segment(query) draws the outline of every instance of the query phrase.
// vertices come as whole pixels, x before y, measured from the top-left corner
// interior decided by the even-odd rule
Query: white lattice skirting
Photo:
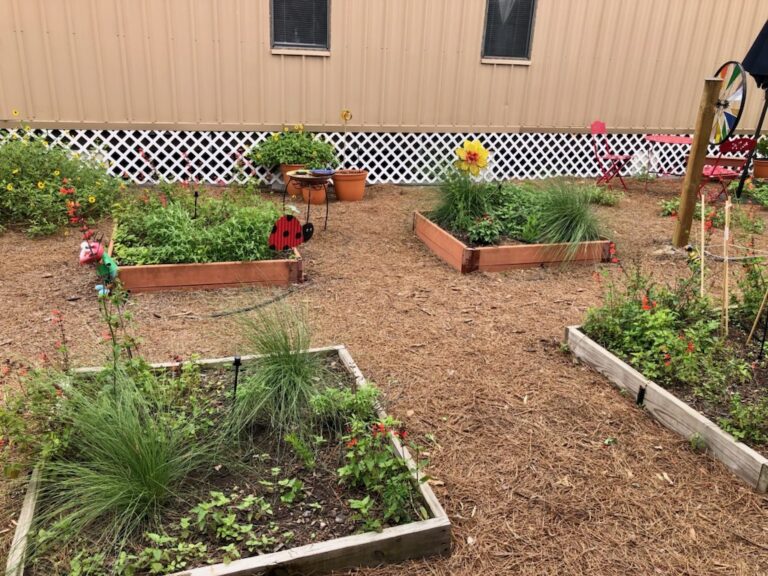
[[[498,133],[476,134],[384,132],[319,133],[320,138],[333,142],[340,156],[342,167],[368,169],[370,183],[420,184],[437,182],[441,168],[454,158],[453,150],[468,138],[480,139],[492,154],[490,166],[483,176],[489,181],[511,179],[536,179],[559,176],[595,177],[598,172],[590,135],[566,133]],[[53,143],[65,146],[76,152],[96,157],[107,162],[112,173],[138,183],[150,183],[160,180],[177,181],[186,179],[212,183],[244,182],[254,176],[262,183],[271,183],[272,177],[267,170],[252,166],[245,155],[252,147],[271,135],[267,132],[207,131],[84,130],[52,130],[35,130]],[[610,134],[610,144],[616,154],[632,153],[636,156],[625,173],[634,174],[647,166],[648,158],[642,134]],[[651,169],[670,173],[683,173],[689,145],[657,146],[651,160]],[[0,135],[0,139],[16,132],[8,129]]]

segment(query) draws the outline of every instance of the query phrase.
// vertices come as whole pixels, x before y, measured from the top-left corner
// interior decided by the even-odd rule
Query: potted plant
[[[282,131],[274,133],[270,137],[253,148],[249,155],[254,164],[271,169],[278,165],[284,182],[286,180],[286,173],[290,171],[303,168],[323,168],[337,165],[336,153],[332,144],[323,140],[304,130],[303,125],[299,124],[290,127],[284,127]],[[325,203],[325,198],[324,190],[312,190],[311,203]],[[298,186],[293,180],[286,191],[293,196],[303,193],[307,201],[307,193]]]
[[[333,178],[334,187],[337,199],[341,201],[360,201],[363,199],[368,171],[360,169],[345,169],[343,170],[338,170],[334,173]]]
[[[761,179],[768,179],[768,136],[764,136],[758,140],[755,157],[753,161],[753,177]]]

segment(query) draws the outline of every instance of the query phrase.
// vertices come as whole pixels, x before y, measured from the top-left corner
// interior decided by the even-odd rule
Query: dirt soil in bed
[[[287,300],[308,306],[317,344],[346,343],[365,375],[384,389],[388,411],[402,419],[430,453],[433,486],[454,524],[453,556],[360,571],[369,575],[582,574],[746,575],[768,574],[768,497],[757,494],[716,461],[692,452],[687,441],[664,429],[617,392],[603,377],[580,365],[559,350],[564,326],[581,322],[588,307],[600,302],[601,286],[592,273],[603,268],[613,277],[621,273],[615,265],[564,267],[461,276],[431,254],[411,233],[412,210],[430,210],[436,197],[433,189],[375,186],[361,203],[332,203],[328,231],[319,226],[322,209],[312,208],[317,234],[302,250],[309,282],[293,289]],[[77,241],[72,235],[33,241],[9,232],[0,237],[0,250],[5,255],[0,266],[0,358],[33,360],[52,349],[55,338],[48,320],[52,308],[63,310],[73,357],[78,365],[100,364],[102,331],[96,307],[93,272],[76,265]],[[157,361],[196,354],[206,357],[248,352],[237,338],[238,314],[216,315],[255,305],[284,291],[278,290],[235,289],[212,292],[138,294],[130,301],[147,358]],[[624,264],[637,263],[664,279],[685,272],[685,257],[666,254],[675,221],[658,215],[658,201],[678,194],[679,181],[657,181],[647,187],[635,182],[618,208],[601,208]],[[7,513],[2,529],[11,527]]]

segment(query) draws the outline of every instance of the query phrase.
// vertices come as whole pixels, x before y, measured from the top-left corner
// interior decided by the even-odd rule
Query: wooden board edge
[[[579,326],[567,326],[566,331],[566,342],[573,355],[589,367],[602,375],[618,388],[631,395],[632,399],[636,401],[639,393],[649,382],[642,374],[621,360],[582,332]],[[620,377],[612,375],[610,370],[619,371]],[[594,360],[594,356],[598,356],[601,360],[600,364]]]
[[[34,517],[40,488],[41,465],[39,463],[33,470],[28,483],[27,488],[9,552],[4,576],[23,576],[27,553],[29,535]]]
[[[667,390],[654,382],[650,382],[646,390],[643,407],[659,422],[688,441],[695,434],[699,434],[705,443],[709,453],[728,468],[737,476],[758,490],[761,482],[761,474],[768,460],[753,449],[737,440],[707,417]]]
[[[768,492],[768,459],[746,445],[738,441],[705,416],[656,383],[647,379],[626,363],[592,340],[576,326],[569,326],[565,328],[566,341],[573,354],[582,361],[602,374],[601,370],[584,356],[580,348],[588,347],[592,350],[600,353],[603,358],[610,359],[626,374],[634,378],[639,375],[645,381],[643,406],[654,419],[683,438],[690,440],[691,433],[702,434],[707,441],[707,447],[713,458],[719,461],[740,478],[744,480],[759,492]],[[674,407],[677,411],[685,415],[687,422],[678,422],[676,426],[669,421],[658,406],[658,398]],[[716,437],[718,442],[726,444],[742,456],[742,461],[752,462],[748,468],[757,472],[751,473],[742,466],[737,466],[732,457],[711,441]],[[604,374],[606,378],[623,389],[628,389],[625,383],[621,383]]]
[[[462,273],[469,273],[475,271],[476,267],[474,250],[430,220],[418,211],[415,211],[413,218],[413,228],[415,235],[419,238],[429,251],[452,268]],[[441,235],[446,242],[452,243],[454,248],[460,249],[460,255],[458,259],[439,243],[427,237],[425,230],[433,230]]]
[[[219,564],[191,569],[176,573],[171,576],[243,576],[270,573],[279,568],[282,575],[307,575],[364,566],[372,566],[435,555],[447,555],[451,546],[450,523],[445,518],[436,518],[385,529],[378,533],[372,532],[344,537],[270,554],[236,560],[228,564]]]

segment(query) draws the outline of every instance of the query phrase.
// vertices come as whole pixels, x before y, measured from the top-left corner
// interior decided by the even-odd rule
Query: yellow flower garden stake
[[[478,140],[465,140],[462,146],[456,149],[455,152],[458,158],[454,163],[454,166],[461,171],[468,172],[474,176],[478,175],[482,169],[486,168],[488,164],[489,152]]]

